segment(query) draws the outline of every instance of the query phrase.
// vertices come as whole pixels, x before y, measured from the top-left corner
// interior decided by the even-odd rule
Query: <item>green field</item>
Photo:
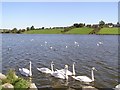
[[[112,34],[120,34],[119,31],[119,29],[117,28],[103,28],[96,34],[109,34],[107,35]]]
[[[89,28],[86,27],[82,28],[75,28],[65,33],[68,34],[89,34],[93,29],[94,28]]]
[[[43,30],[35,30],[25,31],[24,34],[64,34],[60,32],[64,30],[62,29],[45,29]],[[93,29],[94,28],[90,28],[84,27],[82,28],[74,28],[66,32],[63,33],[66,34],[86,34],[86,35],[90,33]],[[95,34],[103,35],[104,34],[109,35],[114,34],[112,35],[119,34],[118,32],[118,28],[103,28],[97,33]]]
[[[25,31],[24,34],[61,34],[61,31],[64,29],[45,29],[43,30],[35,30]]]

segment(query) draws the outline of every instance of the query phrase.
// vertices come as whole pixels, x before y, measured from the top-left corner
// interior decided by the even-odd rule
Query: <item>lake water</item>
[[[95,76],[95,82],[90,85],[92,85],[96,87],[103,88],[113,88],[118,82],[118,36],[116,35],[58,35],[54,34],[50,35],[29,34],[3,34],[2,37],[2,67],[3,73],[5,73],[11,68],[15,68],[17,75],[21,76],[21,75],[18,70],[18,68],[26,67],[27,69],[29,66],[29,61],[32,61],[32,74],[33,72],[32,81],[40,88],[47,88],[51,87],[58,88],[66,87],[71,88],[79,88],[83,86],[84,86],[84,84],[78,81],[76,81],[71,78],[70,77],[67,83],[66,81],[59,79],[57,79],[48,74],[44,74],[40,72],[35,68],[40,67],[45,67],[50,68],[50,64],[52,60],[53,61],[56,69],[60,69],[64,68],[64,65],[67,64],[69,65],[69,70],[72,71],[72,65],[74,61],[75,63],[76,75],[85,75],[89,77],[91,77],[91,71],[90,71],[93,66],[98,70],[94,72]],[[103,44],[99,46],[96,45],[99,41],[103,42]],[[79,43],[79,47],[74,44],[74,41],[77,41]],[[45,46],[45,41],[49,42]],[[54,49],[50,49],[50,46],[54,47],[52,48]],[[68,46],[68,48],[65,47]]]

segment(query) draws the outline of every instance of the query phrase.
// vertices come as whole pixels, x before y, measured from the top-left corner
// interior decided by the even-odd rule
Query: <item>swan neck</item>
[[[92,69],[91,71],[92,81],[94,81],[94,73]]]
[[[31,60],[30,63],[30,76],[32,76],[31,65]]]
[[[67,74],[68,68],[65,68],[65,79],[68,80],[68,75]]]
[[[75,67],[73,63],[73,76],[75,76]]]
[[[53,64],[51,62],[51,71],[53,72],[54,71],[53,68]]]

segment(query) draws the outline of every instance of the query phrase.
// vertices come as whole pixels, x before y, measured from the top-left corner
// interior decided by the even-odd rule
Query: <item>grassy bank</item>
[[[96,34],[109,34],[107,35],[112,34],[120,34],[120,32],[118,28],[103,28]]]
[[[64,34],[89,34],[93,29],[94,28],[90,28],[84,27],[86,28],[76,28],[72,29],[69,31]]]
[[[25,31],[24,34],[61,34],[61,31],[64,29],[45,29],[43,30],[35,30]]]
[[[25,31],[24,34],[87,34],[85,35],[89,34],[92,30],[95,30],[92,28],[82,27],[84,28],[74,28],[66,32],[62,33],[61,31],[63,31],[63,29],[49,29],[39,30],[35,30]],[[95,34],[104,35],[104,34],[107,35],[113,35],[111,34],[116,35],[120,34],[119,33],[119,29],[117,28],[101,28],[103,29],[99,29],[101,30]]]
[[[42,30],[35,30],[25,31],[24,34],[63,34],[61,31],[63,31],[63,29],[46,29]],[[68,32],[64,32],[64,34],[90,34],[88,33],[90,32],[94,29],[92,28],[88,28],[84,27],[86,28],[76,28],[72,29],[69,31]]]

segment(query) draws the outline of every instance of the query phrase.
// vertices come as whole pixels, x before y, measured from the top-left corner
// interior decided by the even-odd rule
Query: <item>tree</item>
[[[120,23],[118,22],[117,23],[118,26]]]
[[[74,27],[79,28],[79,25],[80,24],[77,23],[73,24]]]
[[[82,23],[81,24],[80,22],[79,27],[84,27],[86,25]]]
[[[44,29],[44,27],[41,28]]]
[[[105,24],[105,22],[101,20],[99,23],[99,25],[102,29]]]
[[[92,27],[91,24],[89,24],[85,26],[91,28]]]
[[[30,29],[29,27],[26,28],[28,32]]]
[[[16,33],[17,32],[17,28],[13,28],[11,31],[12,33]]]
[[[30,30],[35,30],[34,26],[31,26]]]

